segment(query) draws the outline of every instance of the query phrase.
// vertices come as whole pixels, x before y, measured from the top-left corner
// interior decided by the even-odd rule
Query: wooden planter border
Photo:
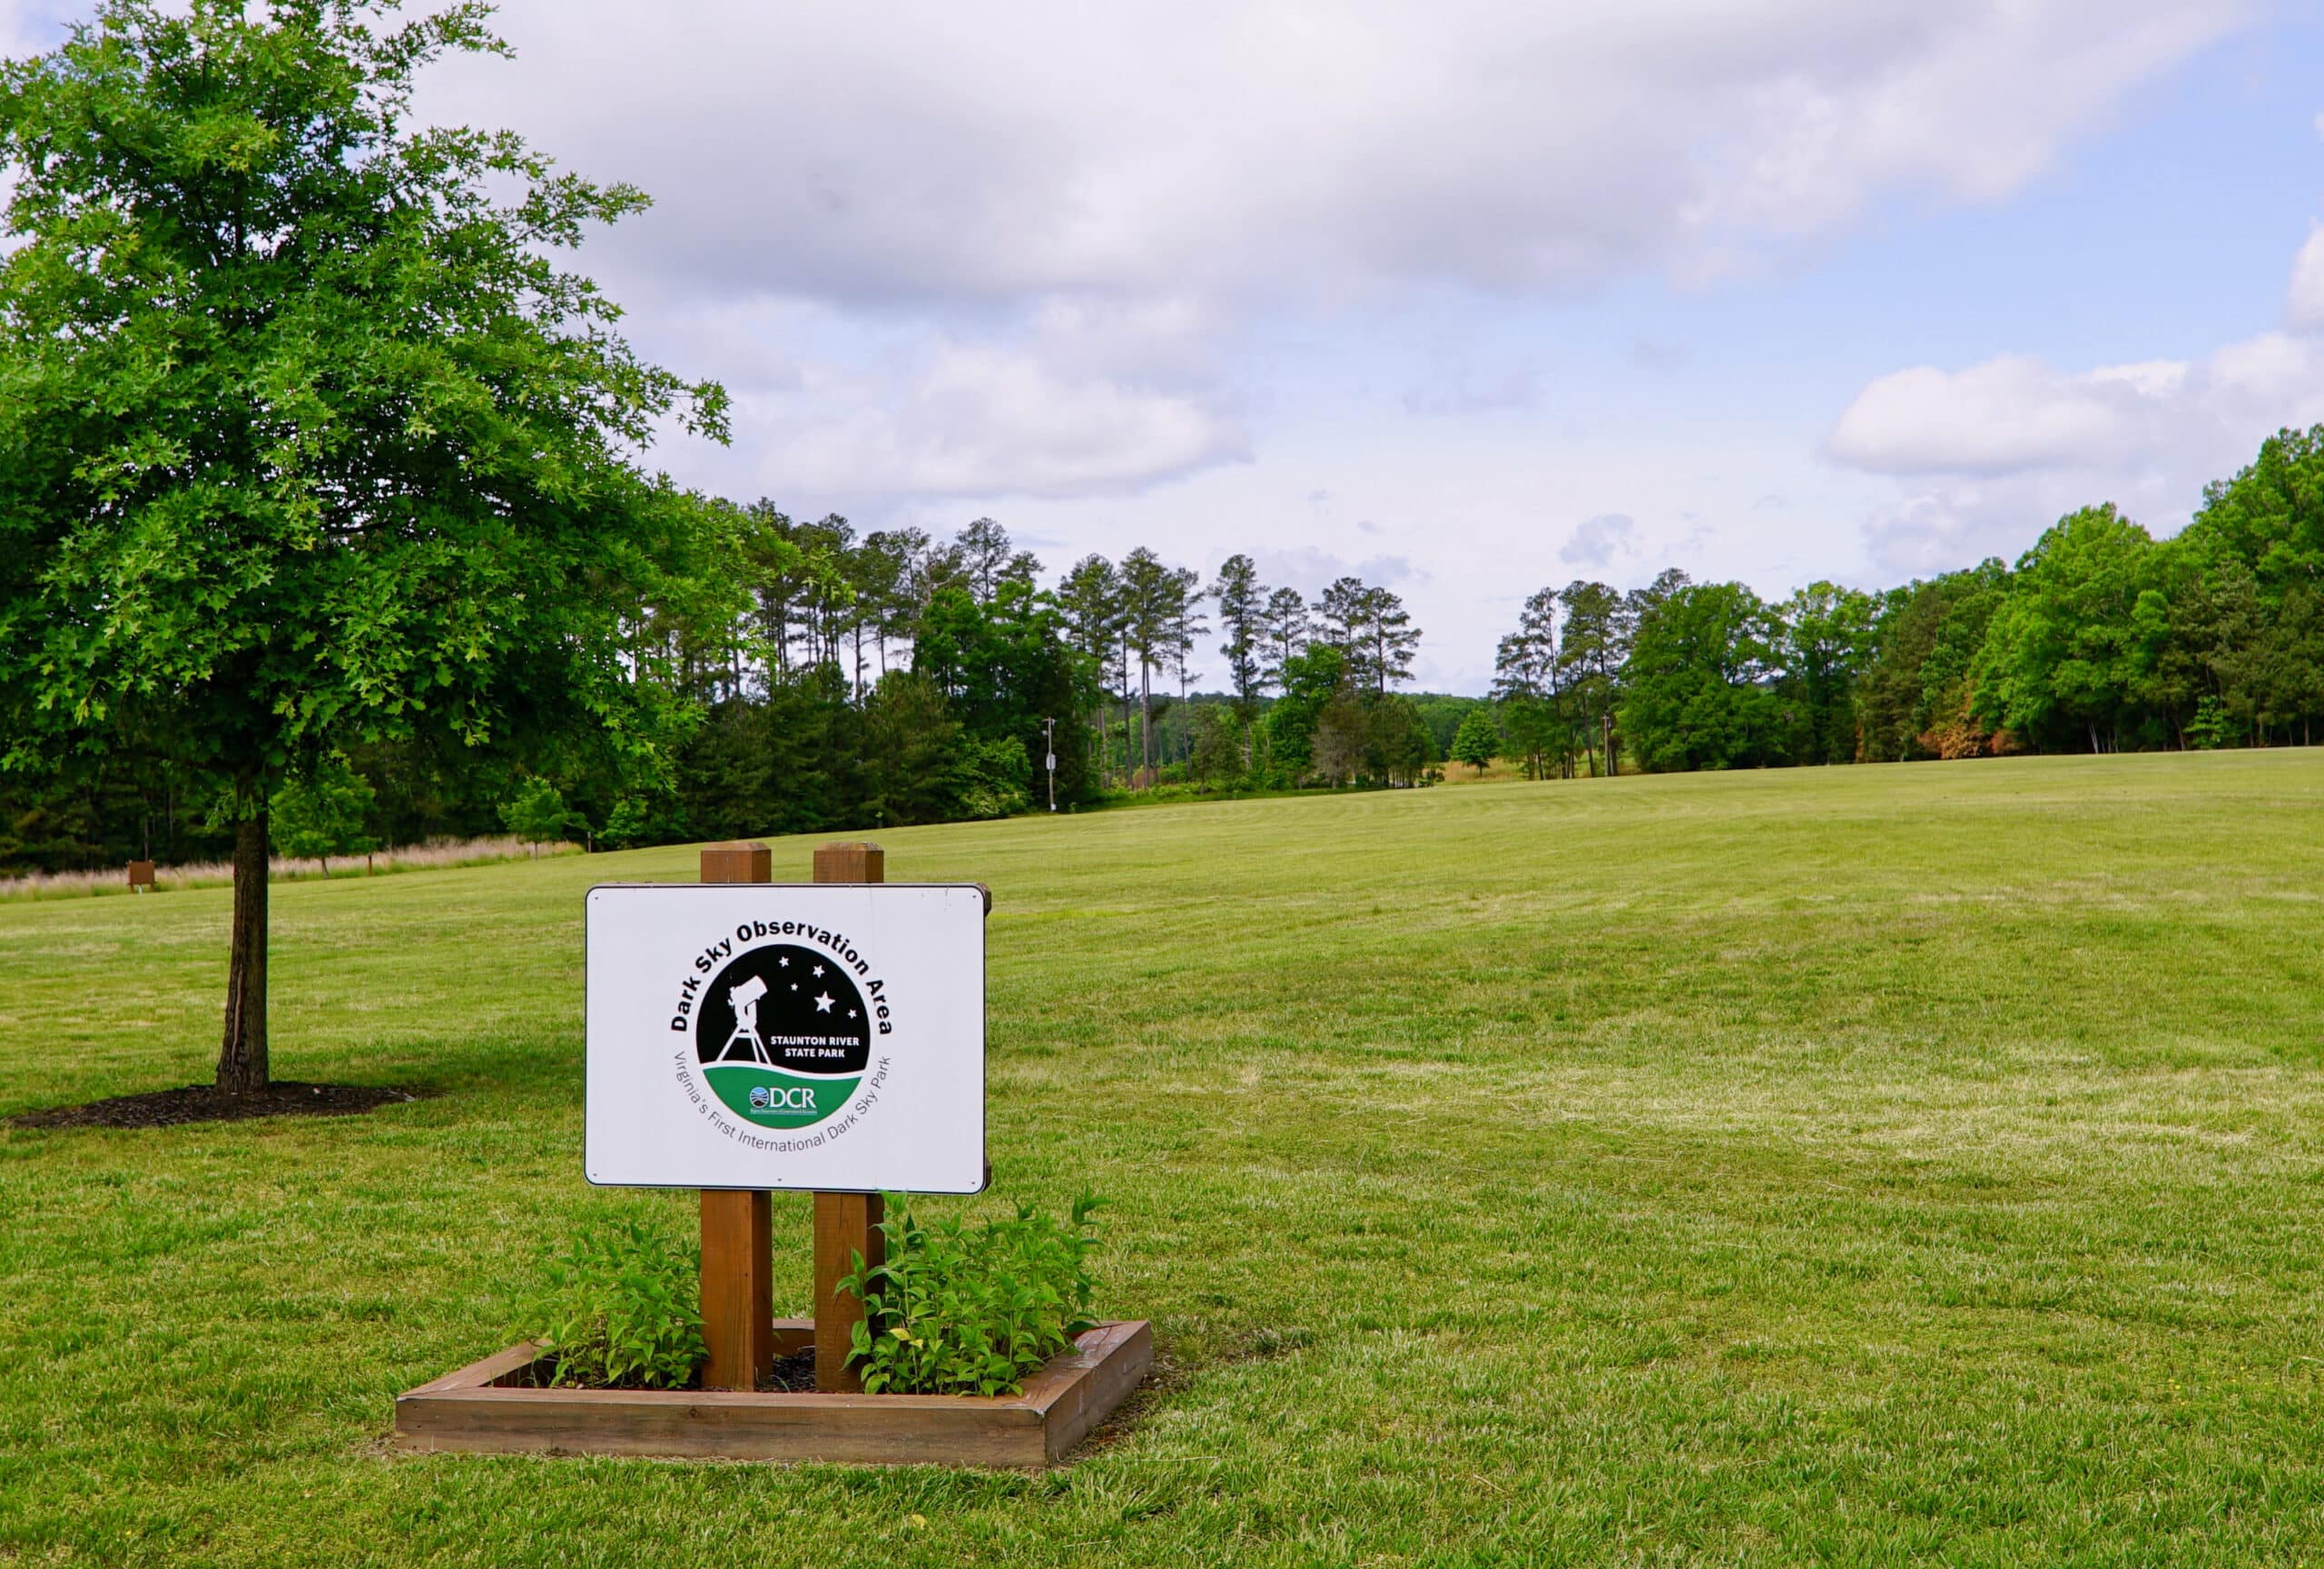
[[[881,1465],[927,1464],[1036,1468],[1057,1463],[1134,1388],[1152,1365],[1152,1331],[1145,1320],[1103,1322],[1025,1379],[1022,1395],[1000,1397],[729,1391],[606,1390],[533,1387],[513,1383],[539,1359],[533,1342],[520,1344],[399,1396],[396,1404],[397,1441],[409,1450],[624,1456]],[[787,1355],[812,1344],[812,1320],[785,1318],[775,1322],[776,1354]]]

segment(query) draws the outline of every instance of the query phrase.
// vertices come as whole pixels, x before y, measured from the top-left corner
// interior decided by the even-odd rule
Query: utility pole
[[[1053,814],[1057,809],[1055,795],[1055,779],[1057,765],[1057,758],[1054,748],[1054,727],[1057,720],[1046,717],[1042,722],[1045,728],[1045,746],[1049,789],[1049,809]]]

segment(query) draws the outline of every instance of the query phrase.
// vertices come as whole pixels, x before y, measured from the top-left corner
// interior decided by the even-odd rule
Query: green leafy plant
[[[606,1223],[579,1237],[547,1265],[547,1283],[522,1308],[517,1333],[535,1341],[547,1363],[548,1383],[566,1386],[674,1388],[689,1386],[706,1353],[698,1303],[698,1256],[694,1248],[678,1245],[636,1220]]]
[[[861,1254],[839,1288],[862,1298],[868,1318],[855,1327],[849,1364],[858,1368],[866,1393],[1019,1394],[1023,1376],[1068,1347],[1096,1323],[1089,1311],[1093,1288],[1088,1259],[1099,1244],[1090,1219],[1103,1201],[1086,1192],[1075,1201],[1068,1222],[1019,1206],[1014,1217],[973,1228],[956,1216],[923,1222],[899,1194],[887,1196],[886,1263],[868,1269]]]
[[[377,842],[363,833],[365,820],[375,805],[375,791],[369,782],[340,755],[333,755],[306,775],[290,777],[272,796],[270,813],[270,830],[276,848],[289,856],[318,859],[327,878],[330,855],[369,855]]]
[[[513,796],[500,806],[500,816],[511,833],[531,844],[537,859],[540,843],[564,839],[581,826],[579,816],[569,808],[560,790],[548,779],[534,776],[522,781]]]

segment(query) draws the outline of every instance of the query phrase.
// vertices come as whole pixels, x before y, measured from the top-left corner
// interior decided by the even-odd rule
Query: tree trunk
[[[1118,668],[1121,693],[1122,733],[1124,738],[1122,755],[1124,775],[1132,776],[1131,784],[1135,785],[1135,770],[1132,765],[1130,748],[1131,706],[1128,679],[1129,670],[1129,647],[1125,635]]]
[[[1154,755],[1151,735],[1151,667],[1141,651],[1140,661],[1140,748],[1142,773],[1150,774],[1153,767]],[[1141,779],[1141,785],[1151,785],[1152,779]]]
[[[249,814],[237,820],[234,854],[229,974],[222,1042],[216,1071],[216,1088],[230,1094],[262,1090],[268,1085],[267,986],[269,834],[265,799],[261,794]]]

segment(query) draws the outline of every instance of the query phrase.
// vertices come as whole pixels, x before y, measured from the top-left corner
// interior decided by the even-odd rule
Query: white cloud
[[[2215,464],[2223,447],[2246,458],[2261,436],[2283,425],[2304,425],[2324,418],[2324,340],[2270,331],[2224,347],[2196,362],[2157,360],[2063,373],[2031,357],[2007,356],[1952,373],[1924,367],[1884,376],[1870,384],[1841,416],[1827,445],[1830,456],[1853,468],[1905,476],[1984,477],[2046,471],[2113,472],[2126,476],[2181,471],[2190,459]]]
[[[1616,556],[1634,553],[1636,530],[1635,520],[1627,514],[1609,513],[1592,516],[1577,526],[1559,554],[1561,562],[1602,570]]]
[[[2004,356],[1955,373],[1925,366],[1892,373],[1871,382],[1842,415],[1828,441],[1830,455],[1852,467],[1889,473],[2004,473],[2077,461],[2094,466],[2122,454],[2131,442],[2142,397],[2137,379],[2106,371],[2063,374],[2031,357]]]
[[[944,343],[909,377],[855,377],[835,367],[812,367],[796,393],[742,397],[737,401],[737,446],[752,452],[760,486],[777,494],[848,505],[899,497],[1071,496],[1135,488],[1247,456],[1247,444],[1237,425],[1192,398],[1097,377],[1067,375],[1033,355],[982,344]]]
[[[2024,0],[2008,5],[1811,0],[1579,0],[1551,7],[1507,0],[1315,9],[1284,1],[1196,9],[1156,0],[1096,7],[910,4],[872,7],[714,4],[640,8],[623,0],[513,0],[500,16],[523,61],[466,65],[431,102],[461,117],[511,121],[587,172],[639,181],[662,201],[665,218],[635,242],[714,288],[766,289],[848,301],[1008,299],[1081,291],[1232,295],[1421,278],[1515,288],[1560,287],[1640,265],[1699,268],[1763,238],[1827,232],[1898,188],[1987,201],[2018,189],[2138,86],[2235,25],[2248,6],[2214,0]]]
[[[1840,417],[1827,443],[1827,455],[1844,466],[1897,478],[1900,493],[1866,519],[1866,542],[1874,561],[1889,569],[1920,572],[1956,567],[1984,554],[2015,555],[2053,519],[2081,506],[2111,500],[2159,534],[2173,533],[2189,519],[2207,482],[2237,472],[2270,431],[2324,421],[2324,337],[2269,331],[2223,347],[2196,361],[2156,360],[2065,372],[2026,356],[2004,356],[1953,373],[1924,366],[1883,376],[1867,386]]]
[[[881,385],[764,426],[761,470],[848,485],[874,471],[891,487],[1060,494],[1153,483],[1243,455],[1256,320],[1344,321],[1347,308],[1444,288],[1559,294],[1640,271],[1700,279],[1838,231],[1889,195],[1987,202],[2017,191],[2144,84],[2239,23],[2258,0],[1926,0],[1866,7],[1860,0],[1450,0],[1443,6],[1163,4],[834,6],[716,0],[649,8],[617,0],[507,0],[497,19],[520,59],[454,63],[429,84],[422,107],[434,117],[513,126],[586,174],[641,183],[658,208],[593,245],[587,261],[625,299],[658,298],[696,315],[766,301],[815,304],[842,324],[828,355]],[[1415,410],[1519,409],[1532,394],[1530,367],[1498,365],[1413,392]],[[747,335],[675,363],[731,380],[754,419],[770,405],[752,386],[767,351]],[[659,331],[640,313],[632,327],[651,351]],[[960,377],[998,377],[980,397]]]
[[[2294,259],[2288,292],[2287,318],[2293,328],[2310,331],[2324,328],[2324,225],[2312,226],[2310,234]]]

